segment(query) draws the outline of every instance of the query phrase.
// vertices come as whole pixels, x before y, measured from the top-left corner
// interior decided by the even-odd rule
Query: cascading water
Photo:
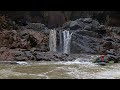
[[[70,32],[66,30],[64,30],[63,33],[63,53],[68,53],[66,54],[70,53],[70,45],[72,33],[70,35]]]
[[[49,45],[50,51],[55,52],[56,52],[56,30],[50,30],[49,39]]]
[[[50,51],[55,52],[57,51],[63,53],[69,54],[70,52],[70,45],[72,33],[70,35],[70,31],[65,30],[63,31],[64,30],[59,30],[58,37],[59,35],[59,45],[57,45],[57,41],[58,39],[57,35],[56,30],[50,30],[49,39],[49,45]],[[59,50],[56,50],[57,49]]]

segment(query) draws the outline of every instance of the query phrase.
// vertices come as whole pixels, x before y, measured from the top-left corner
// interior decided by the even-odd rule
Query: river
[[[92,56],[93,55],[87,57],[85,56],[86,57],[79,58],[73,61],[62,61],[57,62],[51,61],[38,61],[30,62],[32,61],[24,62],[17,62],[20,64],[0,64],[0,79],[120,79],[120,64],[118,63],[113,64],[109,64],[105,66],[101,66],[97,64],[90,62],[90,60],[94,59],[98,56],[96,55]]]

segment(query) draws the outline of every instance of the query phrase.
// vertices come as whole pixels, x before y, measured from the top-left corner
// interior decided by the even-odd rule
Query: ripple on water
[[[0,68],[0,78],[23,78],[34,79],[32,78],[39,79],[62,79],[66,78],[71,79],[103,79],[101,78],[109,79],[120,78],[120,64],[114,64],[103,66],[98,65],[94,63],[90,62],[90,60],[94,58],[94,56],[89,59],[90,58],[79,58],[73,61],[66,61],[52,62],[54,61],[46,62],[26,62],[28,63],[21,62],[19,66],[19,64],[15,65],[1,65]]]

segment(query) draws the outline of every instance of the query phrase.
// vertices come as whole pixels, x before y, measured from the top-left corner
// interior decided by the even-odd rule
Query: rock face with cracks
[[[22,28],[18,30],[6,30],[0,31],[0,60],[5,60],[10,61],[14,60],[19,61],[33,60],[40,61],[44,60],[47,61],[53,61],[51,60],[57,61],[62,60],[60,61],[72,60],[76,58],[71,56],[71,55],[48,52],[49,50],[49,33],[50,29],[49,29],[44,25],[40,23],[31,23],[24,27],[20,27]],[[97,54],[104,54],[108,57],[113,58],[113,59],[118,61],[119,60],[120,52],[120,44],[119,28],[107,28],[103,25],[99,25],[101,24],[97,21],[90,18],[81,18],[74,21],[71,21],[64,23],[63,27],[55,28],[55,30],[60,30],[65,29],[63,30],[68,30],[73,33],[71,39],[70,49],[71,53],[75,53],[80,54],[80,53]]]

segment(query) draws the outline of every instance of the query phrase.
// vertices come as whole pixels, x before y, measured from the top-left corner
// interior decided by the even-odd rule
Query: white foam
[[[89,59],[79,58],[78,58],[74,61],[69,61],[62,63],[66,65],[75,64],[82,65],[86,65],[89,66],[87,65],[91,66],[95,66],[97,64],[90,62],[90,60]]]
[[[111,70],[105,71],[100,72],[95,75],[97,77],[95,78],[99,78],[102,79],[100,78],[109,79],[116,79],[114,78],[119,77],[120,79],[120,70],[113,70],[115,69]]]
[[[22,65],[24,65],[29,64],[27,62],[23,61],[18,61],[15,63]]]

